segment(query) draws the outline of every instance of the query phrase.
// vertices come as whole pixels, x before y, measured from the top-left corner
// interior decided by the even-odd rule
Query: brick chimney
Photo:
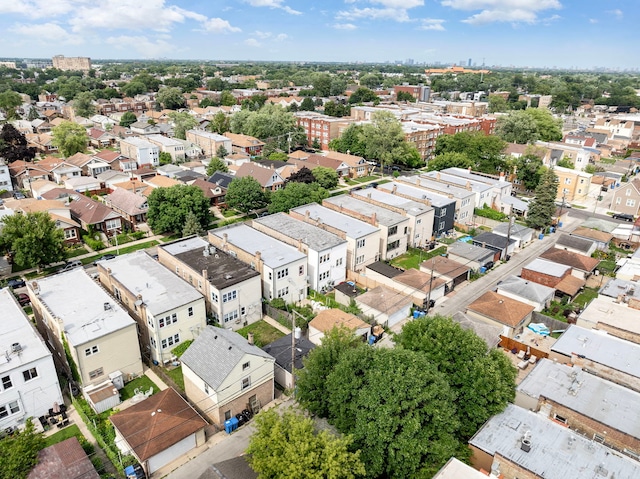
[[[202,276],[205,282],[208,281],[208,271],[207,269],[203,269],[202,272]]]
[[[377,217],[376,212],[374,212],[371,214],[370,223],[374,226],[376,226],[377,222]]]
[[[391,193],[394,194],[396,194],[397,190],[397,185],[393,185]]]

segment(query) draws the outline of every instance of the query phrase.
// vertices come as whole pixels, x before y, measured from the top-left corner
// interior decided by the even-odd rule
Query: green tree
[[[209,131],[214,133],[223,134],[231,130],[230,123],[230,117],[222,112],[217,112],[214,116],[208,126]]]
[[[530,115],[525,112],[528,110],[512,111],[507,115],[499,117],[496,124],[495,134],[503,140],[510,143],[526,144],[535,142],[538,138],[538,131],[536,122]]]
[[[541,177],[545,170],[543,163],[539,156],[533,153],[526,153],[514,161],[514,166],[516,166],[516,176],[525,187],[528,190],[534,191],[539,183]]]
[[[134,97],[139,94],[143,94],[148,91],[146,86],[143,82],[134,80],[126,84],[120,88],[122,94],[126,97]]]
[[[331,81],[329,96],[336,96],[343,95],[347,87],[347,83],[345,79],[341,77],[333,77]]]
[[[472,331],[464,329],[450,318],[437,315],[432,317],[423,317],[407,323],[395,338],[397,347],[420,353],[428,361],[436,366],[439,372],[443,373],[456,396],[454,402],[461,425],[458,436],[463,441],[467,441],[488,418],[502,411],[515,396],[515,380],[517,372],[508,359],[500,350],[495,349],[489,350],[485,342]]]
[[[194,214],[202,228],[207,228],[211,221],[211,214],[209,210],[209,201],[198,187],[185,185],[177,185],[167,188],[155,188],[148,197],[148,224],[154,233],[173,232],[182,232],[185,226],[188,214]]]
[[[21,479],[26,478],[31,470],[37,463],[38,452],[45,447],[45,440],[42,434],[35,432],[35,428],[30,418],[26,424],[25,429],[0,439],[0,457],[2,457],[2,468],[0,468],[0,479]]]
[[[468,168],[472,168],[476,165],[465,153],[449,151],[442,154],[438,155],[432,160],[428,161],[427,167],[429,171],[439,171],[448,168],[454,167],[467,169]]]
[[[220,101],[221,105],[224,106],[233,106],[237,104],[237,100],[233,94],[228,90],[224,90],[221,94]]]
[[[556,166],[570,169],[574,169],[575,167],[573,162],[569,159],[565,157],[564,157],[557,161]]]
[[[131,124],[136,122],[137,121],[137,117],[136,116],[133,112],[125,112],[121,117],[119,125],[123,127],[128,128]]]
[[[403,91],[398,91],[396,95],[396,100],[399,102],[415,102],[415,99],[411,93]]]
[[[34,159],[36,152],[34,148],[26,146],[28,145],[25,135],[20,132],[11,123],[5,123],[0,131],[0,157],[4,158],[9,163],[19,160],[30,161]]]
[[[229,153],[224,146],[225,145],[221,145],[217,148],[216,152],[216,156],[221,159],[224,159]]]
[[[383,79],[382,75],[378,73],[367,73],[360,78],[359,83],[364,86],[368,88],[373,89],[380,87],[382,83]]]
[[[370,348],[348,349],[341,357],[337,365],[326,377],[326,392],[329,404],[329,420],[342,433],[352,435],[355,447],[361,449],[361,458],[366,465],[368,477],[421,478],[432,477],[442,465],[462,448],[455,436],[460,425],[454,404],[455,396],[448,384],[446,377],[424,354],[404,349]]]
[[[163,108],[167,109],[176,110],[185,106],[185,100],[183,96],[183,92],[181,88],[177,87],[163,87],[158,93],[156,97],[156,101],[161,104]]]
[[[299,110],[302,111],[315,111],[315,105],[313,100],[311,97],[307,97],[305,98],[304,98],[300,105]]]
[[[535,199],[530,203],[526,220],[527,226],[536,229],[542,230],[551,224],[556,208],[555,201],[557,196],[559,179],[551,167],[542,174],[539,184],[535,190]]]
[[[173,160],[170,153],[166,152],[160,152],[159,155],[159,163],[161,166],[165,165],[170,164],[174,161]]]
[[[329,74],[325,73],[312,73],[312,84],[316,95],[325,97],[330,95],[331,92],[332,78]]]
[[[489,112],[492,113],[501,112],[505,112],[509,110],[509,106],[507,100],[503,96],[499,95],[488,95]]]
[[[78,93],[73,100],[73,106],[75,114],[82,117],[89,118],[94,115],[96,111],[95,107],[93,103],[94,97],[92,92],[87,91]]]
[[[366,146],[363,135],[365,126],[357,124],[351,124],[345,129],[340,137],[330,141],[329,146],[331,150],[345,153],[349,152],[350,154],[365,156]]]
[[[68,121],[64,121],[52,129],[52,143],[57,146],[59,151],[65,158],[73,155],[76,153],[86,151],[88,140],[88,135],[86,129],[79,124]]]
[[[494,174],[498,171],[505,171],[507,167],[507,163],[504,159],[503,154],[506,144],[503,140],[494,135],[485,135],[481,132],[463,132],[452,135],[442,135],[437,138],[435,152],[436,156],[449,152],[453,152],[464,153],[469,159],[473,161],[473,169],[477,171]]]
[[[249,463],[260,479],[277,479],[287,477],[293,477],[303,479],[317,479],[330,478],[351,479],[364,476],[365,468],[360,458],[360,451],[351,452],[351,437],[335,437],[325,430],[316,433],[313,420],[294,410],[287,409],[280,416],[273,408],[259,413],[255,420],[256,432],[252,435],[247,452]]]
[[[191,211],[188,211],[186,216],[184,225],[182,231],[182,236],[185,237],[194,235],[198,235],[202,233],[203,229],[195,214]]]
[[[20,95],[16,92],[9,90],[7,90],[0,93],[0,108],[6,113],[7,119],[11,120],[17,118],[16,108],[22,104],[22,99]]]
[[[186,131],[194,128],[198,125],[198,121],[190,113],[186,112],[178,112],[174,111],[169,113],[169,117],[172,122],[174,126],[174,137],[181,139],[186,139]]]
[[[208,176],[212,176],[216,172],[220,171],[226,173],[229,171],[226,163],[222,159],[217,157],[213,157],[207,166],[206,173]]]
[[[312,172],[316,182],[323,188],[327,190],[330,190],[336,187],[338,183],[338,175],[336,171],[330,168],[322,167],[316,167]]]
[[[286,153],[282,152],[272,152],[268,157],[269,160],[274,161],[281,161],[286,162],[288,161],[288,157]]]
[[[41,117],[35,107],[31,106],[29,109],[27,117],[27,120],[32,121]]]
[[[545,141],[558,141],[562,139],[562,120],[559,118],[555,118],[549,110],[536,108],[529,108],[523,111],[535,121],[538,139]]]
[[[362,140],[365,146],[365,157],[379,159],[383,165],[402,164],[409,164],[409,166],[415,166],[416,158],[416,154],[419,162],[420,157],[414,145],[410,144],[406,141],[405,136],[400,123],[391,112],[383,111],[373,113],[371,123],[363,125],[362,134]]]
[[[284,188],[276,191],[271,194],[271,202],[268,210],[270,213],[287,212],[291,209],[306,204],[314,202],[321,203],[323,199],[328,197],[328,191],[318,185],[318,183],[312,183],[288,182]]]
[[[261,186],[255,178],[248,176],[241,178],[234,178],[228,186],[226,197],[226,202],[229,207],[236,209],[244,213],[248,213],[249,211],[263,209],[268,203],[268,199]]]
[[[350,96],[348,102],[351,104],[355,104],[367,102],[373,102],[374,104],[378,104],[380,100],[378,96],[375,93],[375,92],[367,88],[361,87],[354,92]]]
[[[3,226],[0,235],[0,242],[6,250],[14,251],[15,262],[26,267],[36,267],[40,268],[47,264],[65,260],[64,234],[62,230],[58,228],[47,212],[25,213],[27,214],[17,213],[9,216],[4,216],[2,220]]]

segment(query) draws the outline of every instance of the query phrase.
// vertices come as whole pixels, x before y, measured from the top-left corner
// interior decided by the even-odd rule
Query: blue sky
[[[315,2],[304,0],[0,0],[0,57],[50,57],[56,54],[102,58],[150,58],[235,60],[356,61],[377,62],[413,59],[417,62],[457,62],[471,60],[476,64],[515,66],[638,68],[637,29],[640,19],[640,4],[635,0],[323,0]]]

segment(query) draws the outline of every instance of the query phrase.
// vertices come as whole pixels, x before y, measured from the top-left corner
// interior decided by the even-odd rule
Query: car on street
[[[19,199],[24,199],[26,198],[24,194],[22,192],[18,191],[14,191],[13,195],[15,199],[21,200]]]
[[[26,285],[25,281],[21,278],[16,278],[8,280],[7,285],[9,287],[13,289],[24,287],[26,286]]]
[[[30,303],[30,299],[28,295],[24,293],[20,293],[16,295],[16,298],[20,306],[24,306]]]
[[[79,260],[73,260],[69,262],[68,262],[63,266],[56,271],[61,272],[68,271],[78,267],[82,267],[83,265],[81,261]]]
[[[622,221],[632,222],[635,220],[634,219],[633,215],[620,213],[614,213],[612,216],[613,219],[624,220]]]
[[[108,260],[110,260],[116,258],[116,255],[114,254],[105,254],[93,262],[93,265],[96,266],[99,261]]]

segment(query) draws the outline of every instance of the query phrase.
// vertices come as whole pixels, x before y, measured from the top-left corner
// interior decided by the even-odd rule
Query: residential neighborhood
[[[11,450],[19,439],[33,441],[33,451],[12,477],[209,478],[315,477],[358,478],[640,478],[640,437],[636,411],[640,389],[640,175],[640,77],[550,70],[416,64],[302,64],[142,61],[138,64],[58,55],[41,63],[0,61],[0,132],[0,450]],[[557,88],[574,82],[584,88],[578,99]],[[309,475],[292,472],[297,455]]]

